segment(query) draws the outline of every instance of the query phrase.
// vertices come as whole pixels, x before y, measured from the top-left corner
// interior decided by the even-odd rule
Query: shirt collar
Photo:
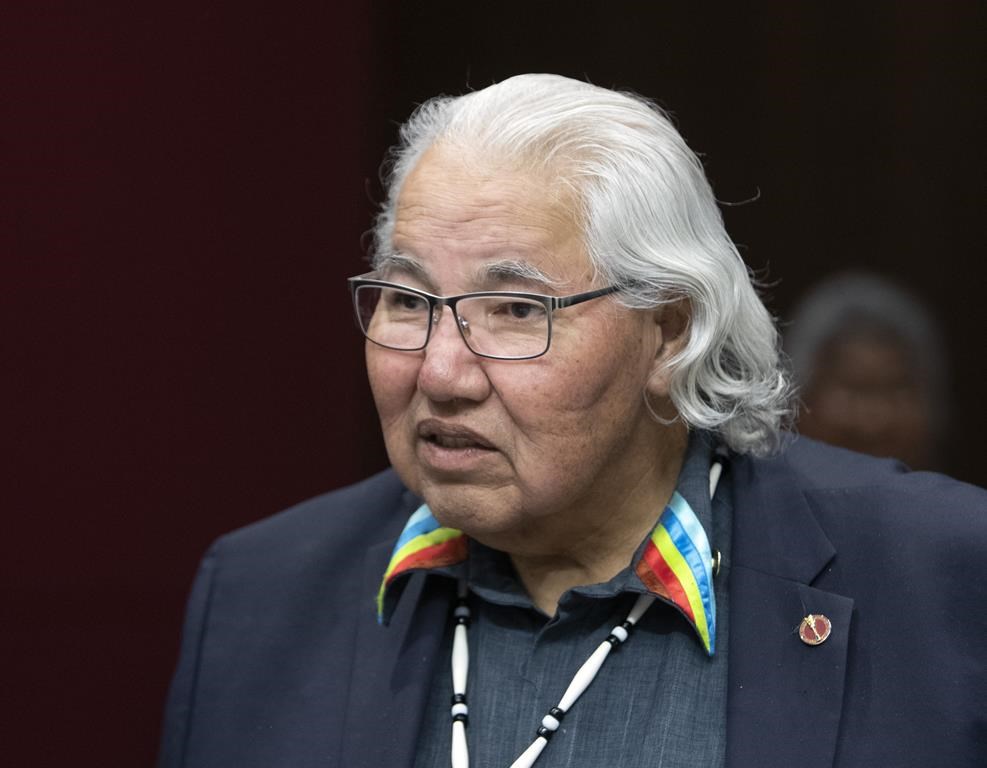
[[[712,656],[715,650],[716,630],[716,611],[713,584],[713,558],[707,532],[712,530],[711,505],[709,494],[709,470],[713,452],[712,440],[706,432],[692,432],[676,489],[649,536],[638,550],[631,565],[635,576],[632,587],[651,593],[676,608],[693,628],[708,655]],[[378,621],[387,624],[398,602],[408,575],[415,572],[424,571],[458,578],[464,575],[463,565],[468,558],[468,538],[459,530],[442,526],[424,503],[411,516],[396,543],[377,595]]]

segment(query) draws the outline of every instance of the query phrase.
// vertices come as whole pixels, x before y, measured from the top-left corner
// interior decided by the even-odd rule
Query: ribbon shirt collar
[[[693,629],[707,654],[713,656],[716,645],[716,608],[713,584],[713,556],[707,533],[711,523],[708,492],[708,470],[712,452],[707,441],[693,437],[679,479],[679,490],[675,491],[648,537],[639,548],[631,565],[642,592],[650,592],[679,611]],[[442,526],[424,503],[411,516],[396,543],[377,595],[378,621],[387,624],[403,591],[399,586],[407,575],[420,571],[433,572],[448,576],[460,576],[469,554],[468,537],[459,530]],[[699,509],[699,516],[685,496],[690,496]]]

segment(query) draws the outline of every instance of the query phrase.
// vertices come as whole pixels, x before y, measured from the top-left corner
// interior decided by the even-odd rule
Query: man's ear
[[[668,362],[684,348],[689,338],[691,314],[691,304],[688,299],[683,298],[663,305],[654,310],[654,321],[657,326],[656,338],[657,342],[656,352],[647,386],[647,394],[654,400],[668,399],[670,391],[668,369]]]

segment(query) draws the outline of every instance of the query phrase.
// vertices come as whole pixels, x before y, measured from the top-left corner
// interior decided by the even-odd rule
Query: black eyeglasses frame
[[[468,349],[477,356],[497,360],[531,360],[545,355],[551,347],[553,314],[555,310],[562,309],[621,291],[623,286],[615,285],[564,296],[554,296],[536,293],[512,291],[479,291],[444,297],[398,283],[378,279],[376,271],[348,278],[356,323],[361,332],[369,341],[382,347],[399,351],[419,351],[427,347],[436,323],[436,310],[448,305],[452,312],[461,336]],[[458,313],[456,307],[460,300],[483,297],[500,297],[524,299],[541,303],[546,308],[547,326],[547,337],[545,349],[537,354],[518,356],[501,356],[478,352],[471,346],[466,334],[465,321]],[[428,325],[423,345],[414,348],[394,347],[380,343],[368,335],[361,320],[357,300],[357,290],[364,286],[374,286],[384,288],[393,288],[422,297],[428,304]]]

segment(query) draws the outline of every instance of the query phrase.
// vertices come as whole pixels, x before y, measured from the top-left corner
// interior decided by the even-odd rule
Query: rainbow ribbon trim
[[[390,584],[400,575],[414,569],[427,569],[451,565],[464,561],[467,556],[467,538],[461,531],[441,526],[424,503],[410,517],[395,546],[377,596],[377,613],[379,622],[383,624],[384,610],[384,596]]]
[[[675,605],[695,628],[709,656],[715,652],[715,598],[712,579],[712,557],[708,539],[700,522],[687,502],[679,493],[675,492],[654,528],[636,569],[637,576],[648,589]]]
[[[704,529],[688,503],[679,493],[675,492],[652,531],[636,569],[636,574],[647,589],[677,607],[694,628],[709,656],[715,653],[715,597],[713,589],[711,548]],[[467,537],[459,530],[441,526],[424,503],[410,517],[395,546],[376,598],[378,621],[384,623],[385,594],[397,577],[413,570],[424,570],[458,564],[467,559]]]

